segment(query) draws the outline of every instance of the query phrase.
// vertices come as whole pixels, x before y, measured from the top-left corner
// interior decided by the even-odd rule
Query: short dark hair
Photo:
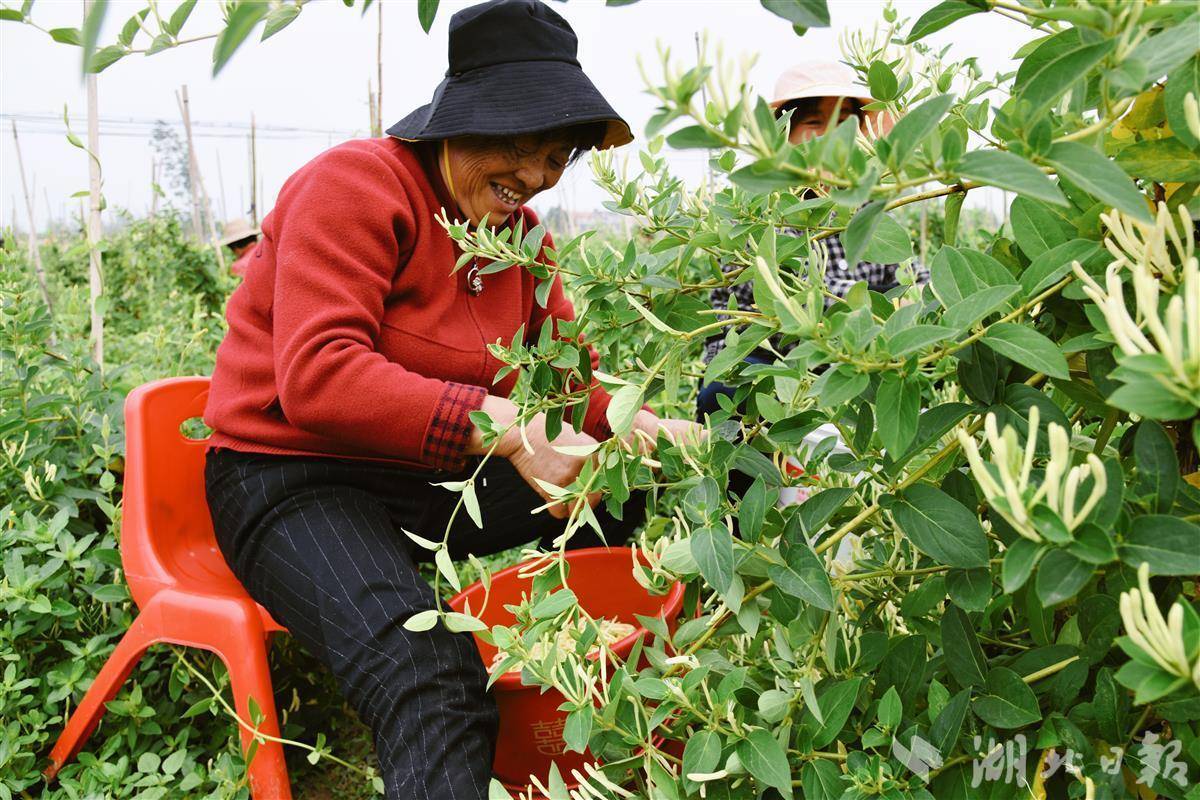
[[[776,109],[776,118],[781,118],[788,110],[793,112],[793,119],[811,114],[819,108],[822,97],[808,97],[789,100]],[[851,113],[862,121],[865,116],[862,102],[855,98],[842,98],[843,104],[850,109]]]

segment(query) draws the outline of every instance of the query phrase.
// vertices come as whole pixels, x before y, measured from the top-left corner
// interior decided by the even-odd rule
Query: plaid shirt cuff
[[[425,436],[422,453],[422,461],[436,468],[452,471],[458,471],[464,468],[466,461],[466,449],[470,441],[474,426],[469,417],[470,412],[481,409],[488,390],[477,386],[447,382],[446,388],[438,401]]]

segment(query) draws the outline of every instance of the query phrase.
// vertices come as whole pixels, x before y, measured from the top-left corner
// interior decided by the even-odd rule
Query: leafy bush
[[[247,798],[243,762],[233,723],[199,675],[227,694],[223,665],[206,654],[152,647],[116,698],[83,753],[40,796],[42,761],[72,710],[136,614],[121,574],[119,497],[122,463],[122,401],[127,389],[147,380],[183,374],[207,374],[223,331],[222,306],[234,279],[217,274],[213,254],[186,240],[177,217],[169,213],[154,220],[132,220],[102,244],[107,293],[110,369],[101,377],[87,355],[87,248],[81,241],[51,243],[42,249],[56,302],[56,320],[49,320],[26,261],[11,248],[0,252],[0,572],[0,797]],[[284,734],[314,742],[319,732],[339,739],[339,751],[369,769],[370,737],[345,708],[326,671],[285,638],[272,653],[276,688],[285,702]],[[304,785],[342,797],[371,796],[370,783],[323,762],[311,768],[297,749],[293,773]],[[58,347],[49,345],[50,330],[57,331]]]
[[[621,248],[569,241],[541,263],[542,229],[495,234],[446,223],[467,252],[568,280],[580,319],[564,332],[584,335],[603,352],[601,380],[615,394],[608,418],[620,435],[645,400],[668,412],[688,414],[692,373],[733,386],[704,443],[660,443],[652,458],[617,439],[604,443],[563,499],[574,504],[576,528],[592,521],[583,497],[600,489],[612,504],[644,489],[653,513],[640,540],[652,563],[639,574],[648,587],[684,581],[700,612],[673,633],[649,620],[655,638],[638,654],[607,669],[574,653],[526,664],[525,680],[558,689],[567,699],[567,745],[612,764],[591,787],[605,798],[624,780],[649,797],[1125,797],[1140,790],[1171,798],[1193,797],[1200,754],[1199,526],[1200,280],[1194,242],[1200,18],[1189,5],[1080,3],[1028,6],[948,0],[917,19],[902,46],[894,31],[847,38],[844,53],[899,123],[882,139],[858,136],[853,120],[806,144],[788,145],[785,127],[727,61],[678,67],[665,56],[640,174],[628,176],[607,152],[592,162],[611,209],[636,218],[641,235]],[[876,295],[861,285],[840,302],[824,296],[817,239],[840,232],[849,260],[903,261],[913,256],[911,207],[945,201],[945,220],[931,246],[932,283]],[[1030,26],[1017,72],[988,82],[972,62],[950,63],[919,43],[931,31],[989,9]],[[557,418],[584,400],[569,387],[589,374],[573,345],[545,338],[494,349],[521,377],[525,407]],[[959,236],[962,196],[985,185],[1013,192],[1008,235]],[[569,601],[555,618],[523,609],[517,625],[484,633],[518,656],[586,614]],[[709,149],[719,188],[694,191],[669,174],[663,145]],[[779,506],[780,491],[794,481],[781,460],[791,453],[819,478],[816,492],[798,505]],[[756,307],[726,315],[706,304],[711,287],[749,280]],[[550,556],[535,604],[567,590]],[[706,367],[698,358],[702,341],[717,333],[726,346]],[[774,346],[774,363],[749,365],[743,355]],[[549,794],[565,796],[559,775],[550,775]]]

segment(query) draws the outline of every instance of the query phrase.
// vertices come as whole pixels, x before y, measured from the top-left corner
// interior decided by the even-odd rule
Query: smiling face
[[[860,100],[827,96],[826,97],[808,98],[790,102],[781,107],[779,111],[792,110],[789,137],[790,143],[794,145],[813,139],[852,116],[858,116],[861,122],[862,113]]]
[[[502,138],[462,137],[447,141],[448,157],[441,167],[444,172],[448,163],[450,173],[448,181],[463,214],[475,225],[479,225],[486,214],[490,224],[498,224],[538,193],[552,187],[558,182],[578,147],[577,136],[569,131],[545,133]]]

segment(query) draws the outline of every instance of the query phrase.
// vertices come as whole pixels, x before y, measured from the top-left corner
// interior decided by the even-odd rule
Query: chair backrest
[[[140,386],[131,392],[125,401],[126,451],[121,549],[123,565],[135,601],[142,607],[156,591],[193,579],[203,582],[215,579],[221,582],[234,580],[217,551],[205,495],[204,474],[206,440],[185,437],[180,424],[203,413],[210,382],[207,377],[183,377],[157,381]]]

